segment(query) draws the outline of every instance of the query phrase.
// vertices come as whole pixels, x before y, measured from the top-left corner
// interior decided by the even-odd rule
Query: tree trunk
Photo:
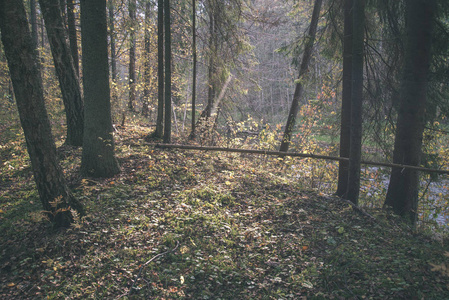
[[[70,49],[76,74],[79,79],[79,65],[78,44],[77,37],[76,22],[75,13],[76,5],[75,0],[68,0],[67,3],[67,15],[68,29]]]
[[[363,86],[363,69],[364,43],[365,5],[364,0],[353,0],[353,29],[352,58],[352,81],[351,106],[351,118],[350,141],[349,167],[348,180],[348,185],[346,199],[357,205],[358,201],[360,186],[360,170],[362,135],[362,122]]]
[[[340,156],[348,158],[350,151],[350,137],[351,115],[351,104],[352,82],[352,27],[353,19],[352,12],[353,0],[344,0],[344,26],[343,49],[343,71],[342,96],[340,140]],[[339,164],[338,181],[338,185],[336,193],[337,196],[342,197],[346,194],[348,187],[349,165],[349,161],[340,161]]]
[[[131,112],[134,111],[134,108],[136,96],[136,72],[135,68],[136,60],[136,32],[137,28],[136,15],[136,0],[129,0],[128,6],[129,12],[130,23],[129,34],[130,38],[129,43],[130,41],[129,56],[129,70],[128,74],[129,90],[129,97],[128,108]]]
[[[205,109],[205,115],[207,119],[211,117],[212,109],[215,97],[216,92],[217,78],[215,62],[216,58],[217,52],[216,46],[218,37],[217,36],[216,27],[215,25],[214,10],[211,4],[209,10],[209,35],[210,33],[209,42],[209,54],[208,77],[208,100],[207,105]]]
[[[170,143],[171,139],[171,83],[171,27],[170,4],[170,0],[164,0],[164,20],[165,44],[164,42],[165,50],[165,82],[164,86],[165,90],[164,96],[165,104],[164,135],[163,139],[164,143]]]
[[[151,74],[150,55],[150,42],[151,36],[150,32],[151,12],[151,2],[147,0],[145,4],[145,16],[144,51],[144,81],[143,100],[142,113],[145,117],[149,115],[150,91]]]
[[[83,104],[79,81],[74,67],[73,60],[69,49],[66,28],[61,13],[60,6],[56,5],[50,0],[39,0],[46,27],[55,67],[59,82],[66,114],[67,126],[67,133],[66,144],[76,146],[81,146],[83,142],[83,131],[84,121]]]
[[[109,36],[110,40],[111,62],[111,77],[114,84],[116,81],[117,70],[116,63],[116,53],[115,32],[114,11],[114,0],[109,0],[108,4],[109,24]]]
[[[30,13],[31,33],[34,50],[38,48],[38,38],[37,21],[36,2],[35,0],[30,0]]]
[[[296,118],[299,108],[299,103],[302,97],[303,91],[303,86],[301,81],[304,80],[304,75],[307,73],[310,62],[315,38],[316,34],[318,21],[322,4],[322,0],[315,0],[309,31],[306,40],[304,52],[297,81],[295,88],[294,96],[292,102],[285,129],[283,138],[281,142],[280,149],[279,151],[283,152],[287,152],[290,144],[292,132],[295,125]]]
[[[400,91],[400,108],[399,108],[393,156],[393,162],[398,163],[419,166],[421,158],[422,138],[425,124],[425,114],[427,98],[427,88],[431,51],[432,26],[434,21],[435,7],[435,0],[406,0],[406,40],[403,73]],[[416,223],[418,212],[418,200],[419,180],[418,171],[398,168],[392,168],[390,180],[384,205],[392,208],[395,213],[403,217],[412,224]]]
[[[196,34],[196,1],[192,0],[192,44],[193,60],[192,83],[192,114],[191,131],[190,138],[193,139],[195,138],[195,125],[196,103],[196,90],[197,68],[197,57]]]
[[[35,49],[35,54],[38,59],[37,58],[36,64],[38,69],[40,81],[41,81],[41,85],[43,86],[42,76],[41,71],[42,68],[41,63],[39,49],[38,50],[39,45],[39,41],[38,37],[39,35],[38,30],[36,5],[36,1],[34,0],[30,0],[29,4],[30,6],[30,12],[31,34],[32,40],[34,51]]]
[[[65,182],[63,172],[57,160],[56,149],[52,135],[50,125],[45,106],[42,87],[37,66],[37,61],[29,29],[24,6],[22,1],[14,1],[0,0],[0,24],[1,36],[15,93],[21,123],[25,137],[34,177],[43,207],[50,220],[57,226],[69,226],[73,219],[70,208],[74,209],[83,214],[83,208],[80,202],[72,195]]]
[[[158,78],[158,107],[157,114],[156,129],[153,135],[156,138],[162,138],[163,134],[164,124],[164,0],[158,0],[157,40],[158,46],[158,51],[157,49],[158,57],[158,68],[157,72]]]
[[[114,144],[111,111],[109,81],[106,6],[106,0],[81,0],[81,14],[82,44],[83,54],[82,59],[85,105],[85,131],[82,156],[81,171],[84,176],[101,177],[111,177],[120,172],[119,166],[114,154]]]

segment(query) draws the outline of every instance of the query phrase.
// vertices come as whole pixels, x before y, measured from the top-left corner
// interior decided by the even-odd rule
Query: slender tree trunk
[[[73,60],[73,63],[75,68],[76,74],[79,78],[79,65],[78,42],[77,37],[76,20],[75,13],[76,7],[75,0],[67,0],[67,16],[68,30],[70,49]]]
[[[165,108],[164,131],[164,137],[163,139],[164,143],[170,143],[171,139],[171,83],[171,27],[170,4],[170,0],[164,0],[164,16],[165,48],[165,82],[164,86],[165,90],[164,96],[165,100]]]
[[[67,127],[67,133],[66,144],[80,147],[83,143],[83,132],[84,120],[83,103],[79,81],[75,70],[71,53],[69,48],[67,34],[59,6],[54,4],[51,0],[39,0],[45,23],[46,23],[47,34],[50,44],[55,67],[61,90],[66,113]]]
[[[340,136],[340,156],[349,158],[350,148],[350,138],[351,116],[351,104],[352,82],[352,30],[353,18],[352,14],[353,0],[344,0],[344,26],[343,49],[343,77],[341,117]],[[348,161],[339,161],[338,184],[336,195],[340,197],[344,196],[348,189],[349,163]]]
[[[20,119],[25,137],[34,177],[43,207],[50,220],[57,226],[69,226],[73,219],[70,208],[74,209],[83,214],[83,208],[80,202],[72,195],[65,182],[64,175],[57,159],[55,144],[51,132],[51,128],[45,106],[42,87],[36,62],[38,58],[36,57],[26,15],[25,8],[22,1],[16,1],[0,0],[0,23],[1,37],[8,63],[10,73],[14,88]]]
[[[114,16],[114,0],[109,0],[108,3],[109,29],[110,46],[111,58],[111,77],[114,84],[117,76],[116,57],[115,27]]]
[[[350,141],[349,167],[348,180],[348,185],[346,197],[347,199],[355,204],[358,204],[358,200],[360,187],[360,177],[362,137],[362,121],[363,87],[363,67],[364,45],[365,4],[363,0],[353,0],[353,33],[352,66],[352,81],[351,106],[351,118]]]
[[[211,4],[209,11],[209,35],[210,33],[209,42],[209,54],[208,77],[208,100],[207,105],[205,110],[205,114],[206,118],[210,118],[215,97],[216,89],[216,81],[217,77],[215,63],[216,50],[217,50],[215,46],[217,38],[216,33],[216,29],[214,15],[214,10]]]
[[[85,105],[85,129],[81,167],[81,172],[84,176],[101,177],[111,177],[120,172],[119,166],[114,154],[114,144],[111,111],[109,80],[107,30],[106,0],[81,0],[81,14],[82,44],[83,54],[82,59]]]
[[[156,129],[154,133],[155,138],[163,138],[164,120],[164,0],[158,0],[157,40],[158,46],[157,54],[158,56],[158,68],[157,72],[158,78],[158,107],[157,114]]]
[[[290,144],[292,132],[295,125],[296,119],[297,114],[299,109],[299,103],[302,97],[303,91],[303,86],[301,81],[304,80],[304,76],[307,72],[310,62],[315,38],[316,34],[318,21],[322,4],[322,0],[315,0],[309,31],[306,40],[304,52],[300,68],[298,79],[295,88],[294,96],[292,102],[288,118],[280,148],[280,152],[287,152]]]
[[[196,34],[196,1],[192,0],[192,44],[193,60],[192,83],[192,114],[191,131],[190,138],[193,139],[195,138],[195,126],[196,104],[196,91],[197,69],[197,57]]]
[[[135,68],[136,60],[136,32],[137,28],[136,15],[136,0],[129,0],[128,6],[129,10],[130,26],[129,31],[130,35],[129,62],[129,70],[128,74],[129,78],[129,97],[128,108],[130,111],[134,111],[134,108],[136,96],[136,72]]]
[[[143,99],[142,114],[147,117],[149,113],[150,93],[151,76],[150,53],[150,42],[151,36],[150,32],[151,12],[151,2],[147,0],[145,4],[145,22],[144,45],[144,82]]]
[[[400,93],[400,108],[399,108],[393,156],[393,162],[403,164],[418,166],[421,160],[422,137],[425,124],[428,76],[431,56],[432,30],[436,5],[434,0],[406,0],[406,41],[403,72]],[[392,168],[390,180],[384,205],[392,208],[395,213],[414,225],[417,219],[418,209],[419,171],[399,168]]]

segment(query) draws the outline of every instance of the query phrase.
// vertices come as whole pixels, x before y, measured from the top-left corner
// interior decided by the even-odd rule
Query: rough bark
[[[287,152],[291,141],[291,137],[294,126],[295,126],[296,118],[299,108],[299,103],[302,97],[303,91],[303,86],[301,81],[304,80],[304,75],[307,73],[310,62],[315,38],[316,34],[318,21],[322,4],[322,0],[315,0],[311,21],[308,34],[306,40],[304,52],[297,81],[293,98],[287,121],[282,141],[281,142],[280,149],[279,151],[283,152]]]
[[[164,125],[164,135],[163,139],[164,143],[170,143],[171,139],[171,106],[172,108],[171,99],[171,36],[171,27],[170,4],[170,0],[164,0],[164,39],[165,37],[164,46],[165,61],[164,68],[165,72],[164,77],[165,78],[164,85],[164,104],[165,108]]]
[[[419,166],[421,158],[422,139],[425,123],[425,113],[427,98],[427,88],[431,51],[432,26],[434,21],[435,5],[435,0],[406,0],[406,41],[404,63],[400,94],[400,108],[399,108],[393,156],[393,162]],[[418,171],[393,167],[391,175],[385,202],[385,206],[391,207],[395,213],[403,217],[413,225],[417,221],[419,180]]]
[[[353,24],[352,15],[352,10],[353,0],[344,0],[344,26],[343,49],[343,67],[342,98],[341,115],[340,138],[340,146],[339,153],[341,157],[349,157],[350,147],[350,134],[351,112],[351,101],[352,79],[352,22]],[[348,161],[339,161],[338,183],[336,195],[340,197],[344,196],[348,187],[349,165]]]
[[[52,135],[50,125],[45,106],[42,87],[36,63],[37,59],[32,42],[25,10],[22,1],[0,0],[0,24],[1,36],[15,93],[21,123],[25,137],[34,177],[45,213],[56,226],[69,226],[73,219],[70,208],[76,209],[79,213],[83,214],[83,207],[71,193],[66,184],[62,170],[57,160],[56,149]]]
[[[81,171],[84,176],[99,177],[111,177],[121,171],[114,155],[114,143],[111,112],[108,60],[107,28],[106,15],[106,0],[81,0],[81,14],[82,44],[83,54],[82,59],[85,105],[85,130],[82,156]]]
[[[79,81],[75,69],[72,56],[69,47],[67,34],[59,5],[54,5],[54,2],[50,0],[39,0],[40,6],[43,14],[56,72],[59,82],[66,114],[67,132],[66,144],[76,146],[81,146],[83,142],[84,115],[83,110],[83,103]]]
[[[351,118],[350,141],[349,166],[347,194],[345,198],[358,206],[358,201],[360,186],[361,147],[362,143],[362,115],[363,93],[363,75],[364,35],[365,13],[365,5],[364,0],[353,0],[353,31],[352,54],[352,81],[351,104]]]

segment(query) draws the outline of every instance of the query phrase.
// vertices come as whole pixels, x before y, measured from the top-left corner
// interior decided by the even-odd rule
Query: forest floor
[[[348,203],[329,195],[319,194],[301,185],[291,176],[279,158],[224,153],[158,149],[144,143],[145,130],[136,126],[118,132],[116,150],[122,169],[121,174],[109,179],[83,179],[78,176],[81,150],[64,146],[59,149],[60,159],[73,192],[84,204],[88,214],[68,229],[56,230],[43,218],[22,139],[12,140],[1,145],[0,189],[0,299],[313,299],[449,299],[449,241],[414,232],[402,224],[399,219],[382,210],[366,210],[369,215],[353,210]]]

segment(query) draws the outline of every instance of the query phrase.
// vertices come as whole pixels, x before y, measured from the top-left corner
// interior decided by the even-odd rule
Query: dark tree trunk
[[[346,198],[355,204],[358,204],[358,200],[360,187],[360,170],[362,135],[362,115],[363,93],[363,69],[364,43],[365,5],[364,0],[353,0],[353,16],[352,73],[351,113],[350,146],[349,162],[348,185]]]
[[[119,166],[114,154],[114,144],[111,111],[109,82],[107,30],[106,0],[80,0],[81,12],[82,46],[83,51],[82,60],[85,103],[85,130],[82,156],[81,171],[84,176],[101,177],[111,177],[120,172]]]
[[[136,60],[136,32],[137,28],[136,15],[136,0],[129,0],[128,6],[129,12],[130,23],[129,34],[130,38],[129,43],[130,41],[129,56],[129,70],[128,74],[129,86],[129,95],[128,108],[130,111],[134,111],[134,108],[136,96],[136,72],[135,68]]]
[[[67,16],[66,12],[67,5],[66,0],[59,0],[61,14],[63,21],[63,23],[65,27],[66,30],[67,28],[66,29],[67,22]]]
[[[42,66],[41,65],[40,55],[38,47],[39,47],[39,38],[37,18],[36,4],[36,0],[30,0],[29,4],[30,6],[30,13],[31,33],[32,41],[35,52],[36,57],[38,58],[36,62],[39,74],[39,77],[41,81],[41,85],[43,86],[41,71]]]
[[[427,88],[429,68],[431,56],[431,41],[435,10],[435,0],[406,0],[406,41],[403,72],[400,93],[400,108],[399,108],[393,156],[394,163],[418,166],[421,159],[422,137],[425,124],[425,114],[427,98]],[[385,206],[391,207],[395,213],[403,217],[413,225],[417,221],[418,205],[419,175],[416,170],[393,168],[391,174],[390,181],[385,202]]]
[[[76,146],[82,146],[83,142],[83,131],[84,121],[83,102],[78,78],[74,66],[68,43],[67,34],[63,21],[62,15],[58,5],[54,5],[54,2],[50,0],[39,0],[46,27],[55,67],[59,82],[66,114],[67,126],[67,133],[66,144]]]
[[[75,6],[75,0],[68,0],[67,3],[67,14],[68,30],[70,49],[77,77],[79,78],[79,57],[78,50],[77,31],[76,27]]]
[[[145,22],[144,45],[144,81],[143,100],[142,113],[145,117],[149,115],[150,91],[151,76],[150,53],[150,41],[151,37],[149,29],[150,29],[151,15],[151,2],[146,0],[145,7]]]
[[[36,5],[36,1],[34,0],[30,0],[30,13],[31,33],[34,50],[38,48],[38,35],[37,18]]]
[[[344,0],[344,26],[343,49],[343,71],[342,96],[340,140],[340,157],[349,157],[350,149],[350,136],[351,114],[351,104],[352,82],[352,30],[353,19],[352,12],[353,0]],[[340,161],[339,164],[338,181],[338,185],[336,193],[337,196],[342,197],[346,194],[348,186],[349,161]]]
[[[303,91],[303,86],[301,82],[304,76],[307,72],[310,62],[315,38],[316,34],[318,21],[322,4],[322,0],[315,0],[309,31],[306,40],[304,52],[301,64],[298,78],[298,82],[295,87],[295,90],[284,134],[280,147],[279,151],[283,152],[287,152],[290,144],[292,132],[295,125],[296,119],[297,114],[299,109],[299,103],[302,97]]]
[[[164,118],[164,0],[158,0],[158,9],[157,38],[158,48],[157,52],[158,56],[158,68],[157,72],[158,78],[158,107],[157,114],[156,129],[154,133],[155,138],[163,138]]]
[[[193,20],[192,27],[192,44],[193,60],[192,83],[192,114],[191,131],[190,138],[193,139],[195,138],[195,126],[196,104],[196,90],[197,68],[197,58],[196,35],[196,1],[192,0],[192,22]]]
[[[164,45],[165,49],[165,75],[164,73],[165,80],[164,87],[165,91],[164,96],[165,113],[164,124],[164,135],[163,139],[164,143],[170,143],[171,139],[171,107],[172,109],[171,100],[171,27],[170,4],[170,0],[164,0],[164,25],[165,41]]]
[[[115,83],[116,79],[117,72],[116,69],[116,53],[115,32],[114,11],[114,5],[113,0],[109,0],[108,4],[109,22],[109,30],[110,45],[111,55],[111,77],[113,82]]]
[[[44,102],[43,91],[36,63],[37,61],[29,29],[24,6],[22,1],[0,0],[0,24],[1,36],[15,93],[20,119],[25,137],[34,177],[43,207],[50,220],[57,226],[69,226],[73,219],[70,207],[82,214],[83,210],[81,203],[72,195],[65,182],[63,172],[57,160],[56,149],[51,132],[51,129]]]

